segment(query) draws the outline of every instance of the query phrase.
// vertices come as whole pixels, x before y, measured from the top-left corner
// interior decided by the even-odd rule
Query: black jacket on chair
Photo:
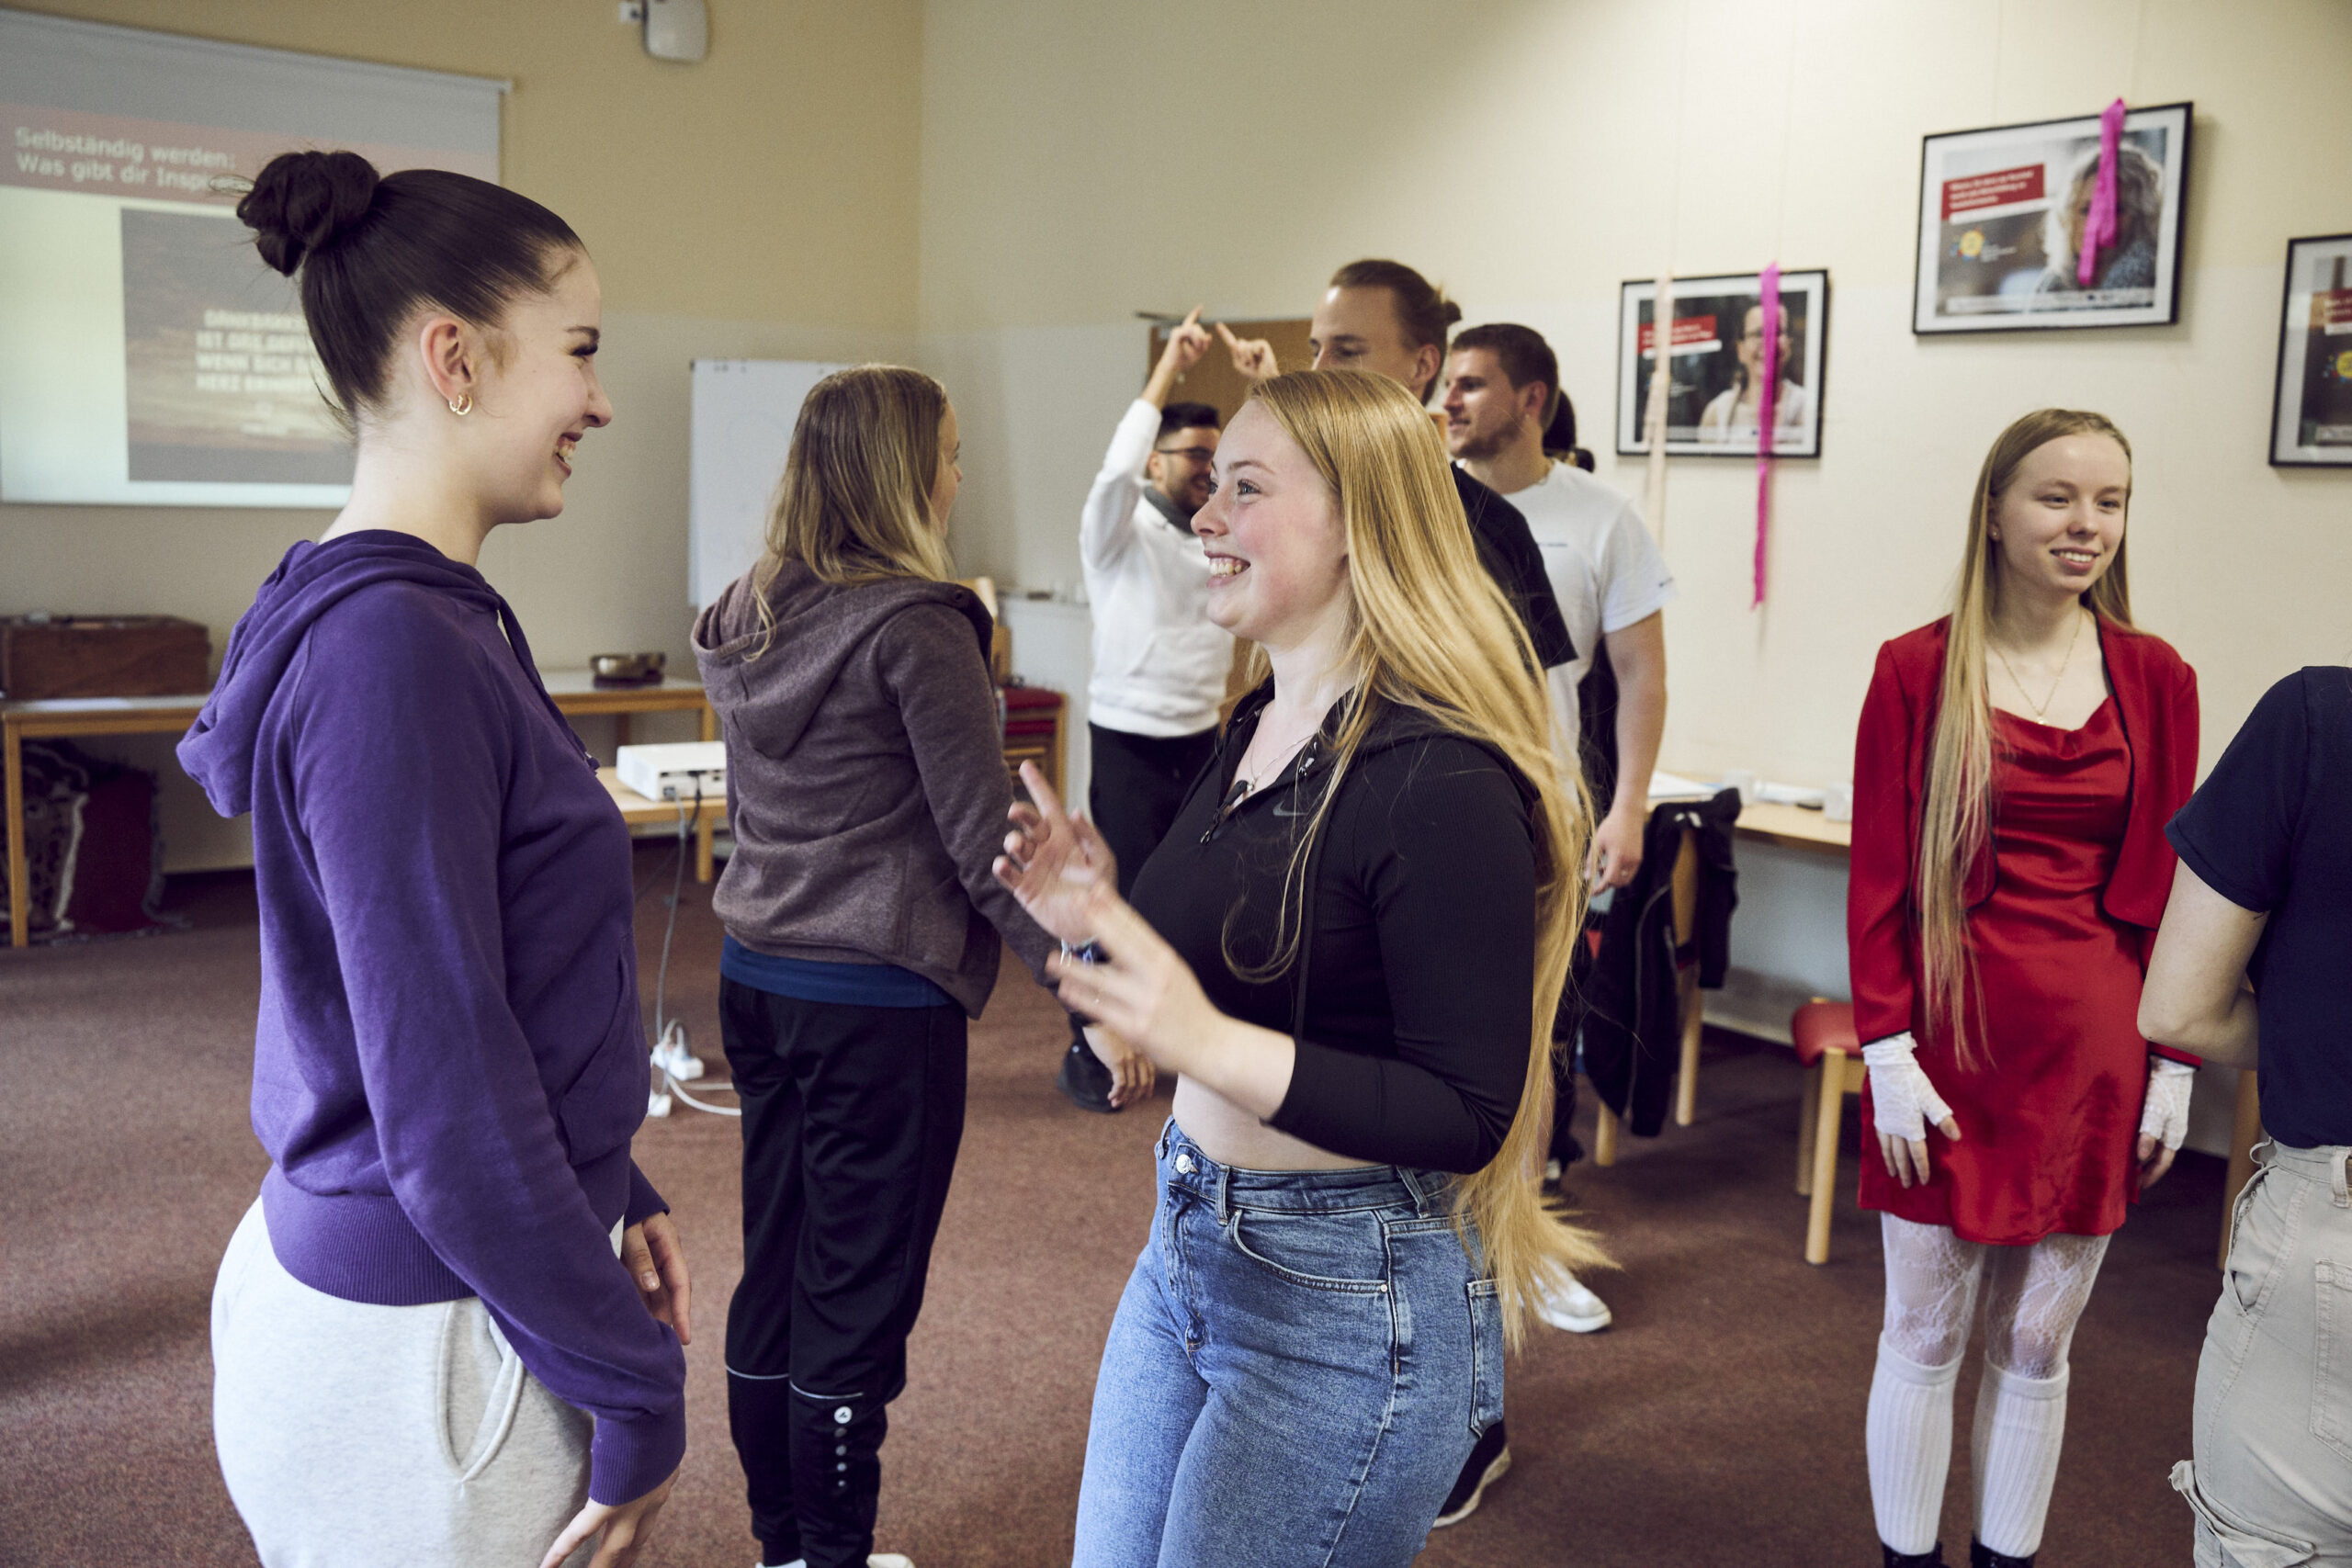
[[[1737,900],[1732,835],[1741,807],[1737,792],[1725,789],[1708,800],[1670,802],[1654,807],[1645,829],[1643,863],[1634,880],[1618,891],[1601,920],[1602,938],[1585,998],[1582,1046],[1586,1070],[1605,1106],[1626,1118],[1629,1132],[1655,1137],[1662,1127],[1679,1057],[1678,960],[1696,961],[1702,987],[1720,988],[1727,967],[1730,919]],[[1699,888],[1690,953],[1677,955],[1670,886],[1681,834],[1687,827],[1697,831]]]

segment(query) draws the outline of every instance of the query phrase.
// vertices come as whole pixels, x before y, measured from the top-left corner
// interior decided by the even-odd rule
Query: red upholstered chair
[[[1004,750],[1008,769],[1014,773],[1017,789],[1020,762],[1034,760],[1055,792],[1063,793],[1065,762],[1065,699],[1061,694],[1039,687],[1006,685],[999,689],[1000,708],[1004,716]]]
[[[1860,1092],[1866,1077],[1852,1005],[1816,998],[1795,1010],[1791,1021],[1792,1044],[1807,1077],[1801,1100],[1795,1191],[1811,1199],[1804,1250],[1805,1261],[1815,1266],[1827,1262],[1829,1227],[1836,1190],[1838,1145],[1844,1096]]]

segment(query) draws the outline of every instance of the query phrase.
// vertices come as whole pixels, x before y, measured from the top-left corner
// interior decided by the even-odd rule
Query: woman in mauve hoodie
[[[1000,932],[1040,976],[1050,941],[992,875],[1012,797],[986,656],[993,623],[974,594],[948,578],[944,534],[958,484],[956,420],[939,384],[914,370],[869,365],[827,377],[803,403],[760,564],[702,614],[694,640],[707,694],[724,726],[733,852],[713,899],[726,930],[721,986],[722,1038],[742,1108],[745,1265],[727,1324],[730,1420],[765,1564],[865,1568],[872,1548],[887,1403],[896,1398],[964,1123],[967,1017],[978,1016],[999,975]]]
[[[270,265],[300,276],[302,303],[328,381],[358,432],[350,503],[318,542],[294,545],[232,634],[218,683],[178,755],[224,816],[250,813],[260,909],[261,987],[252,1119],[273,1166],[226,1252],[213,1294],[214,1422],[225,1483],[266,1565],[554,1564],[571,1556],[616,1568],[634,1559],[683,1455],[686,1277],[663,1204],[629,1156],[647,1103],[647,1050],[636,993],[628,835],[588,757],[541,685],[515,615],[473,565],[492,526],[557,515],[576,443],[612,416],[593,367],[601,309],[595,273],[573,232],[548,209],[489,183],[426,168],[383,177],[356,154],[302,152],[274,159],[238,209]]]

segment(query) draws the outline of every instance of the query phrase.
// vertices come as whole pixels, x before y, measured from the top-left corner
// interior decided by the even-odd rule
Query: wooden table
[[[706,742],[718,739],[718,724],[697,679],[673,675],[659,684],[637,687],[596,687],[591,671],[583,669],[541,671],[541,679],[559,710],[570,717],[607,715],[616,722],[616,745],[630,745],[633,715],[662,712],[691,712],[697,715],[697,739]]]
[[[10,946],[28,945],[29,916],[21,744],[28,739],[150,733],[183,733],[191,726],[207,697],[200,694],[171,696],[75,698],[0,702],[0,767],[4,767]],[[587,669],[545,671],[541,676],[558,709],[568,716],[609,716],[616,718],[620,743],[627,743],[633,714],[688,710],[698,714],[698,738],[716,739],[718,723],[697,681],[674,679],[647,687],[597,688]],[[712,821],[698,824],[697,875],[702,882],[710,880]],[[658,808],[674,818],[675,807],[648,802]]]
[[[1736,834],[1792,848],[1844,858],[1850,852],[1851,822],[1828,820],[1823,811],[1782,804],[1759,802],[1745,806],[1736,824]]]
[[[693,798],[665,801],[644,796],[621,783],[615,768],[599,768],[597,776],[630,827],[660,826],[675,829],[683,815],[696,840],[696,881],[708,884],[713,876],[713,833],[726,822],[726,797],[723,789],[704,792],[697,813]]]

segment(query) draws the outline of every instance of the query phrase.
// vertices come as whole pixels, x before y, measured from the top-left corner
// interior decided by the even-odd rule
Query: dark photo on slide
[[[121,213],[130,479],[136,481],[349,484],[353,470],[353,449],[321,392],[325,378],[312,348],[292,283],[262,265],[243,226],[209,214],[125,209]]]

